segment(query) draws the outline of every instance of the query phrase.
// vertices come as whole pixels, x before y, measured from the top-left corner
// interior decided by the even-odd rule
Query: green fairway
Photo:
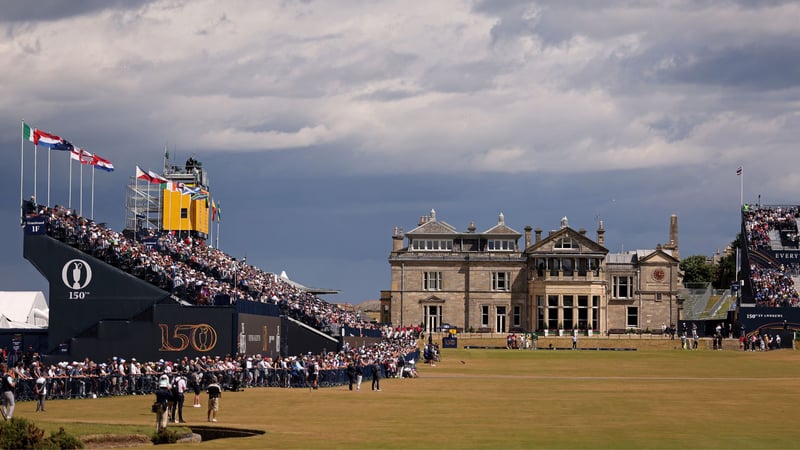
[[[366,381],[360,392],[349,392],[346,386],[319,390],[263,388],[223,394],[218,426],[265,430],[265,434],[249,438],[221,439],[190,445],[194,448],[798,448],[795,411],[800,403],[798,370],[800,355],[791,349],[757,354],[737,351],[566,351],[466,350],[444,350],[443,360],[434,367],[420,366],[420,379],[382,380],[382,392],[373,392]],[[74,429],[72,422],[149,426],[155,421],[150,411],[151,397],[132,396],[89,400],[48,401],[46,414],[34,414],[35,403],[18,403],[16,416],[25,416],[50,429],[60,426],[84,434],[87,424]],[[205,408],[183,408],[188,425],[206,425]]]

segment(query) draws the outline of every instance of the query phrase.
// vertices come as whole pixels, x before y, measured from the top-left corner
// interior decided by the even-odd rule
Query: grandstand
[[[40,354],[57,354],[62,358],[105,360],[121,353],[144,360],[258,353],[275,357],[309,353],[318,354],[339,350],[346,344],[356,346],[380,341],[382,331],[376,324],[364,322],[354,313],[319,298],[315,292],[282,276],[263,271],[206,244],[208,222],[203,220],[177,221],[172,215],[194,217],[181,211],[181,205],[203,212],[173,191],[168,179],[149,176],[148,187],[143,189],[137,180],[125,205],[134,209],[126,222],[126,230],[118,232],[63,207],[50,207],[29,202],[23,205],[24,239],[24,256],[49,281],[50,324],[46,341],[38,344]],[[187,161],[187,171],[174,170],[169,173],[183,179],[194,175],[198,183],[207,178],[198,161]]]
[[[800,296],[797,289],[800,272],[800,245],[798,245],[798,233],[797,220],[800,215],[800,207],[796,205],[753,205],[745,204],[742,208],[742,219],[741,226],[744,242],[740,255],[740,286],[737,306],[739,322],[747,334],[768,330],[793,330],[800,329]]]

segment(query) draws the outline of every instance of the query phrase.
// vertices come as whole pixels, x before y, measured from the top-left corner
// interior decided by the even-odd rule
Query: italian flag
[[[23,122],[23,138],[35,143],[36,141],[35,133],[35,129],[31,127],[27,124]]]

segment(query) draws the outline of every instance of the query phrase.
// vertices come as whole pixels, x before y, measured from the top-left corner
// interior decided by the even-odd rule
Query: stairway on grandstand
[[[705,287],[684,288],[681,292],[681,297],[684,298],[682,320],[725,320],[730,310],[735,309],[736,299],[728,290],[714,290],[710,284]]]

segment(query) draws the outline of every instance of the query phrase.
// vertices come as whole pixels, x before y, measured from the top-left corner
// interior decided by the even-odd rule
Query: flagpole
[[[38,202],[37,193],[37,180],[38,148],[38,144],[35,144],[34,151],[34,193],[33,195],[37,202]]]
[[[164,190],[167,186],[165,183],[163,189],[159,183],[158,188],[158,228],[162,230],[164,229]],[[166,182],[169,183],[169,181]]]
[[[171,205],[173,196],[174,182],[170,181],[169,184],[169,189],[166,190],[169,192],[167,199],[166,206],[166,210],[162,210],[162,231],[166,231],[166,227],[168,226],[166,219],[167,217],[167,213],[169,213],[169,226],[171,227],[172,220],[171,219]]]
[[[50,188],[51,166],[51,148],[48,148],[48,161],[47,190],[47,204],[48,208],[51,205],[50,200]]]
[[[68,209],[71,209],[72,191],[72,158],[70,155],[69,164],[69,174],[68,201]]]
[[[20,202],[19,207],[22,208],[24,196],[24,185],[23,181],[24,177],[24,151],[25,129],[25,123],[23,118],[21,125],[21,156],[20,163],[21,161],[20,178]],[[20,209],[21,217],[23,217],[22,209]]]
[[[79,216],[83,216],[82,201],[83,199],[82,195],[83,181],[83,165],[81,160],[80,176],[80,180],[79,199]]]
[[[137,223],[138,219],[137,214],[138,214],[137,209],[138,184],[138,177],[136,177],[135,180],[135,186],[133,196],[134,223],[134,242],[136,241]]]
[[[215,237],[216,235],[216,248],[219,249],[219,221],[217,221],[217,231]]]
[[[93,215],[94,211],[94,204],[95,182],[95,172],[96,170],[93,166],[92,171],[92,176],[91,197],[91,213],[90,217],[92,221],[94,219]]]
[[[741,166],[740,185],[740,207],[744,205],[743,200],[743,183],[744,175],[743,166]]]

